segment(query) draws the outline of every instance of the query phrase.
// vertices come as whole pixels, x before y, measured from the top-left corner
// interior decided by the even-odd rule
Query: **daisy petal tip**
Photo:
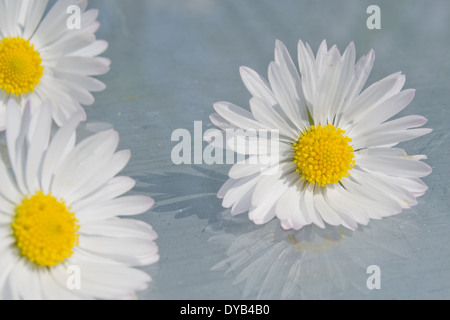
[[[250,218],[250,221],[251,219],[256,226],[257,225],[261,225],[265,224],[265,221],[257,218],[253,218],[253,219]]]
[[[119,132],[114,129],[110,128],[112,129],[107,129],[103,131],[104,134],[111,137],[116,141],[118,141],[120,138]]]
[[[315,221],[313,224],[321,229],[325,229],[326,227],[326,226],[322,219],[319,220],[321,221]]]
[[[221,199],[223,199],[222,203],[222,207],[226,209],[230,209],[233,205],[233,203],[225,198],[226,197],[221,195],[219,196],[218,194],[218,198]]]
[[[375,59],[375,52],[373,48],[371,49],[370,49],[366,56],[365,55],[366,59],[368,59],[370,62],[370,64],[374,64],[373,63]]]
[[[99,9],[95,8],[91,8],[93,9],[89,9],[88,12],[91,12],[95,18],[96,19],[98,18],[100,10],[99,12]]]
[[[217,113],[214,113],[209,115],[209,120],[213,123],[215,122],[218,115]]]
[[[245,77],[247,75],[253,70],[246,66],[241,66],[240,65],[239,70],[241,77]]]
[[[278,39],[276,39],[275,44],[275,51],[282,50],[287,50],[286,47],[282,41]]]
[[[424,176],[422,177],[425,177],[431,174],[433,170],[432,167],[426,164],[425,164],[426,166],[424,172]]]
[[[221,101],[214,103],[214,105],[213,106],[217,113],[220,115],[222,111],[230,109],[229,108],[229,103],[225,101]]]
[[[141,196],[142,206],[142,212],[146,212],[152,208],[155,204],[155,200],[152,198],[148,196]]]
[[[424,136],[433,132],[433,129],[431,128],[420,128],[418,129],[414,129],[417,130],[421,130],[422,132],[423,133],[419,136]],[[413,128],[412,130],[414,130]]]
[[[296,231],[300,230],[303,226],[296,226],[291,222],[293,221],[287,220],[281,220],[280,223],[281,228],[285,231],[292,231],[292,230]]]
[[[244,72],[247,67],[245,66],[239,66],[239,70],[240,72]]]

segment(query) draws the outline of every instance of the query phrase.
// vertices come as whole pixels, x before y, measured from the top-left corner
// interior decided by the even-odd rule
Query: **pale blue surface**
[[[448,157],[450,144],[448,131],[450,88],[450,22],[450,1],[361,1],[227,0],[92,0],[88,7],[100,9],[101,28],[97,35],[111,44],[105,55],[112,60],[112,70],[101,78],[108,86],[107,90],[96,95],[96,105],[87,108],[90,129],[97,130],[97,123],[112,124],[121,135],[121,148],[132,150],[132,160],[124,172],[139,181],[134,192],[148,194],[157,201],[151,212],[139,217],[152,225],[159,235],[160,263],[145,269],[152,275],[153,281],[148,289],[138,294],[140,299],[235,299],[246,298],[413,299],[450,298],[450,224],[448,187],[449,175]],[[249,95],[239,77],[238,66],[247,65],[266,77],[276,38],[282,40],[296,61],[296,45],[299,38],[310,44],[315,52],[323,39],[343,50],[350,41],[354,41],[358,58],[373,48],[376,53],[375,65],[368,84],[396,71],[406,74],[406,88],[417,89],[416,98],[402,114],[421,114],[430,120],[427,126],[435,130],[429,135],[402,145],[411,154],[426,154],[433,173],[424,179],[430,188],[416,206],[393,218],[376,221],[352,233],[331,229],[318,233],[308,229],[296,234],[298,241],[306,238],[323,244],[308,246],[295,244],[293,236],[282,232],[275,221],[263,227],[254,227],[244,215],[233,221],[225,214],[215,194],[225,180],[230,165],[174,166],[169,154],[176,143],[171,142],[172,131],[178,128],[193,130],[194,121],[203,121],[205,129],[212,126],[208,118],[214,102],[225,100],[248,108]],[[226,268],[211,272],[212,267],[235,253],[246,252],[246,258],[236,270],[225,274]],[[366,9],[373,3],[381,7],[382,30],[366,29]],[[373,264],[379,265],[382,273],[380,290],[369,291],[366,286],[366,268]],[[246,266],[251,266],[244,272],[254,276],[254,282],[232,284]],[[250,263],[261,257],[268,262]],[[269,240],[251,241],[265,235]],[[283,283],[293,284],[283,292]],[[259,266],[272,267],[263,271]]]

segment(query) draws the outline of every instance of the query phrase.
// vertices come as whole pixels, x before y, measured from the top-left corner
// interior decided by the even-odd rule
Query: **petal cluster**
[[[417,197],[423,195],[427,188],[420,178],[427,176],[432,169],[422,161],[427,157],[423,155],[409,155],[396,144],[428,134],[432,129],[420,128],[427,120],[421,116],[413,115],[392,119],[412,101],[415,91],[411,89],[403,90],[405,76],[400,73],[394,73],[363,89],[374,62],[373,50],[356,61],[354,44],[350,43],[342,54],[335,45],[328,49],[324,40],[315,55],[308,44],[298,42],[298,70],[282,41],[276,41],[275,58],[268,66],[268,81],[247,66],[240,69],[242,80],[252,96],[249,111],[228,102],[219,102],[214,105],[215,113],[210,116],[211,121],[222,130],[238,129],[258,131],[262,129],[279,131],[277,152],[262,152],[249,148],[234,148],[238,152],[244,152],[257,161],[234,164],[229,173],[229,179],[217,194],[223,200],[223,206],[230,209],[233,214],[248,213],[251,220],[258,224],[264,224],[276,216],[285,229],[299,229],[306,225],[313,224],[323,227],[327,224],[344,226],[351,229],[357,228],[358,224],[367,224],[370,219],[377,219],[399,213],[405,209],[417,204]],[[334,179],[308,179],[306,163],[319,151],[327,155],[333,150],[314,150],[312,146],[304,157],[299,157],[296,148],[301,137],[316,127],[331,126],[344,133],[353,152],[348,173]],[[236,130],[236,137],[242,136],[242,130]],[[315,175],[321,168],[311,168]],[[318,146],[326,145],[326,141],[318,142]],[[265,158],[276,159],[268,163]]]
[[[99,11],[95,9],[87,10],[88,0],[58,0],[51,8],[47,9],[48,1],[0,0],[0,40],[5,39],[17,38],[30,43],[41,59],[40,65],[43,69],[37,82],[35,81],[22,94],[12,94],[7,86],[2,90],[0,86],[0,129],[5,129],[5,107],[8,100],[14,98],[23,110],[27,101],[31,101],[32,109],[46,101],[52,101],[51,110],[54,121],[60,126],[72,115],[76,113],[82,113],[82,121],[86,118],[82,105],[93,105],[94,99],[92,93],[104,90],[106,85],[94,77],[107,73],[110,68],[110,60],[99,56],[108,48],[108,43],[103,40],[97,40],[95,34],[100,25],[97,19]],[[76,6],[80,11],[80,28],[68,28],[68,21],[70,16],[67,12],[68,6]],[[7,84],[7,79],[2,82]]]
[[[9,101],[7,108],[7,118],[6,135],[9,163],[0,160],[0,176],[3,182],[0,187],[0,297],[18,299],[91,299],[95,298],[110,299],[132,298],[135,291],[144,289],[150,278],[146,273],[135,268],[155,263],[159,258],[157,246],[154,241],[158,237],[149,224],[129,217],[148,211],[154,203],[153,199],[143,195],[123,195],[134,187],[135,181],[127,176],[117,176],[130,159],[130,151],[116,151],[119,141],[118,133],[113,130],[102,131],[76,144],[75,131],[81,119],[81,114],[74,115],[52,135],[51,126],[52,122],[51,111],[49,105],[42,105],[32,115],[29,106],[25,107],[23,117],[15,101]],[[20,253],[11,225],[23,200],[31,195],[42,193],[64,201],[77,220],[77,243],[73,248],[73,254],[63,262],[49,268],[36,265]],[[80,288],[70,289],[71,270],[75,266],[79,272]]]

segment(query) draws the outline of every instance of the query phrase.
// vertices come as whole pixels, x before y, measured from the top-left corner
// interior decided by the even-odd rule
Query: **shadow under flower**
[[[217,192],[223,183],[227,178],[227,176],[218,172],[198,166],[190,166],[194,173],[179,172],[151,173],[146,174],[136,177],[139,183],[134,190],[150,194],[155,200],[155,205],[152,209],[153,212],[160,213],[176,213],[174,218],[179,219],[195,215],[200,219],[207,219],[211,223],[216,221],[217,214],[221,207],[221,200],[217,198]]]
[[[368,288],[367,283],[369,277],[368,266],[377,265],[382,269],[388,265],[390,271],[397,270],[400,274],[387,276],[383,275],[383,281],[393,277],[400,277],[402,268],[414,252],[404,234],[406,229],[411,234],[419,230],[413,221],[406,219],[391,218],[380,221],[375,221],[370,225],[353,231],[340,227],[327,226],[324,230],[312,225],[296,231],[286,231],[281,228],[278,220],[273,220],[262,226],[254,226],[249,222],[242,221],[246,217],[233,217],[227,209],[222,214],[222,219],[208,230],[215,234],[209,240],[220,245],[228,244],[227,257],[211,268],[216,271],[223,270],[234,277],[234,285],[243,285],[242,299],[295,299],[368,298],[374,292]]]

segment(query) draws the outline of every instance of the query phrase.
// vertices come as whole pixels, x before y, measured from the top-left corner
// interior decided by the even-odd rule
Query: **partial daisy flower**
[[[353,230],[360,224],[365,225],[372,219],[378,219],[399,213],[404,209],[417,204],[416,198],[424,194],[428,187],[419,179],[430,174],[431,168],[421,161],[427,157],[423,155],[409,155],[402,149],[395,146],[399,143],[428,134],[432,129],[418,128],[428,121],[423,117],[414,115],[390,120],[410,103],[414,96],[415,90],[402,90],[406,77],[400,73],[394,73],[362,90],[372,68],[374,60],[373,49],[355,64],[355,46],[351,42],[342,55],[336,46],[328,50],[326,42],[322,42],[315,58],[310,46],[299,40],[298,47],[299,74],[285,46],[277,40],[275,50],[275,60],[269,64],[268,81],[249,68],[241,67],[240,71],[244,84],[252,95],[249,112],[229,102],[218,102],[214,106],[217,113],[211,114],[211,121],[222,130],[235,132],[233,138],[228,140],[227,146],[250,157],[234,165],[229,172],[229,179],[217,194],[223,201],[223,206],[231,209],[232,214],[249,213],[249,218],[257,224],[264,224],[276,216],[285,229],[298,229],[310,224],[315,224],[323,228],[327,224],[335,226],[340,225]],[[256,132],[256,141],[273,144],[273,138],[266,135],[269,130],[278,130],[277,147],[272,149],[255,147],[246,131]]]
[[[97,20],[98,10],[94,9],[86,11],[88,0],[58,0],[44,17],[48,1],[44,0],[35,1],[17,0],[0,0],[0,131],[5,129],[5,107],[8,99],[14,99],[24,109],[26,101],[30,101],[33,108],[48,100],[52,102],[52,114],[56,123],[60,125],[72,115],[78,112],[82,113],[82,121],[86,117],[82,105],[91,105],[95,101],[91,92],[103,91],[106,85],[92,77],[107,73],[110,68],[110,60],[98,56],[106,50],[108,45],[106,41],[96,39],[95,33],[100,25]],[[71,8],[75,9],[72,14],[80,13],[79,25],[71,23]]]
[[[118,217],[140,214],[151,208],[154,202],[151,198],[141,195],[121,196],[134,187],[136,181],[126,176],[116,176],[130,160],[129,150],[116,152],[120,136],[113,130],[103,131],[89,137],[75,145],[75,132],[81,118],[80,114],[73,115],[51,138],[51,107],[47,104],[41,105],[32,115],[28,104],[25,108],[23,118],[17,104],[11,100],[7,106],[6,139],[9,163],[0,160],[0,175],[2,182],[0,189],[0,299],[122,299],[133,298],[136,291],[145,289],[151,278],[144,272],[135,268],[155,263],[159,258],[157,246],[154,241],[157,235],[149,225],[139,220]]]

